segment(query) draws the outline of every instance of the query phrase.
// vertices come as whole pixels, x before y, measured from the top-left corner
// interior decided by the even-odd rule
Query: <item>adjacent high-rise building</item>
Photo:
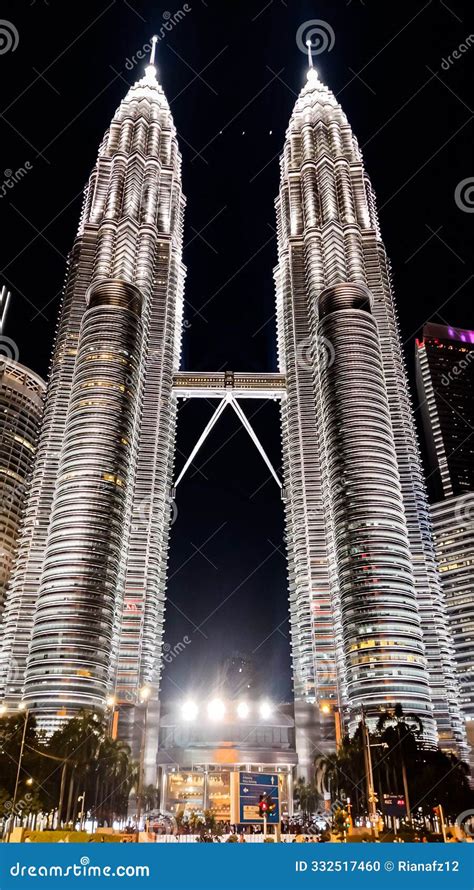
[[[424,325],[421,337],[416,341],[416,361],[417,387],[430,468],[433,496],[431,508],[437,559],[453,638],[461,708],[466,721],[469,743],[474,747],[474,455],[473,427],[474,423],[474,332],[436,324]]]
[[[374,194],[356,139],[336,98],[310,66],[307,83],[298,97],[291,117],[282,155],[280,189],[277,202],[278,264],[275,271],[279,359],[280,371],[286,374],[287,396],[282,402],[282,421],[289,571],[290,613],[296,716],[296,732],[301,766],[310,767],[316,753],[334,744],[327,726],[337,714],[354,727],[362,703],[373,720],[383,706],[400,702],[406,711],[422,717],[426,743],[440,742],[445,749],[462,750],[464,739],[454,675],[452,648],[435,560],[428,507],[391,284],[390,268],[379,228]],[[360,308],[355,285],[368,292],[370,311]],[[343,401],[342,388],[352,392],[350,402]],[[330,326],[326,316],[332,304],[334,321]],[[359,380],[359,386],[351,389],[351,378]]]
[[[173,372],[179,368],[185,270],[181,261],[184,201],[181,185],[181,158],[169,106],[151,63],[120,104],[100,146],[97,161],[86,187],[80,225],[70,256],[46,396],[44,417],[18,560],[6,610],[0,664],[2,693],[8,705],[23,698],[48,730],[83,706],[104,710],[107,702],[119,710],[119,732],[133,743],[133,733],[142,732],[140,708],[148,708],[146,763],[153,764],[158,728],[158,689],[165,603],[165,587],[176,410],[172,389]]]
[[[10,579],[14,557],[17,548],[19,532],[32,472],[43,405],[45,383],[40,377],[16,361],[12,358],[0,356],[0,624],[3,619],[3,610],[7,585]]]
[[[428,453],[430,484],[435,499],[474,493],[474,443],[472,435],[474,420],[474,332],[437,324],[429,323],[424,326],[421,337],[416,340],[416,374],[422,424]]]

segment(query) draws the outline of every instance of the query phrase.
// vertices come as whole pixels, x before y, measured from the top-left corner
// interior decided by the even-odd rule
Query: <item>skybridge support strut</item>
[[[273,466],[248,419],[235,397],[229,391],[220,401],[218,406],[212,415],[186,461],[175,482],[173,488],[175,490],[187,471],[211,431],[228,404],[230,404],[262,457],[276,483],[281,490],[282,484]]]

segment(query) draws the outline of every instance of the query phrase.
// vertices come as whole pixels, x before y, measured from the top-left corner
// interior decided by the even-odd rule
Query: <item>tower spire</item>
[[[156,45],[158,38],[156,35],[153,35],[151,39],[151,43],[150,60],[149,64],[152,66],[156,65],[155,64],[155,57]]]
[[[312,50],[312,42],[310,38],[307,38],[306,42],[308,57],[308,67],[307,78],[308,82],[312,83],[316,83],[318,80],[318,74],[316,70],[313,65]]]

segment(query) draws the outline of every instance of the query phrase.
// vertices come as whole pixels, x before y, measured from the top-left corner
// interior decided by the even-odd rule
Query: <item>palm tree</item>
[[[48,748],[50,753],[59,757],[63,762],[63,767],[61,771],[61,787],[59,793],[59,821],[69,823],[74,821],[77,805],[77,799],[82,793],[86,793],[86,799],[90,799],[91,789],[90,777],[95,773],[100,746],[105,734],[105,725],[100,716],[93,712],[84,710],[78,712],[77,716],[69,720],[52,735]]]
[[[294,797],[305,817],[316,809],[316,804],[318,795],[317,790],[314,784],[306,782],[304,778],[298,778],[294,788]]]
[[[395,785],[397,774],[401,770],[407,817],[411,822],[410,803],[407,770],[406,765],[407,761],[413,762],[416,758],[423,729],[422,721],[417,715],[409,714],[405,715],[402,705],[397,703],[392,710],[387,710],[382,713],[377,723],[377,730],[383,743],[387,746],[388,750],[387,760],[392,761]]]
[[[86,809],[91,809],[93,816],[100,823],[112,824],[115,817],[126,817],[128,799],[131,789],[136,782],[136,768],[131,760],[129,747],[120,741],[111,739],[103,716],[91,711],[81,711],[52,735],[48,748],[49,752],[62,760],[61,779],[59,794],[59,822],[76,822],[79,796],[85,795]]]
[[[128,801],[130,794],[138,779],[138,769],[131,759],[130,748],[122,741],[111,739],[107,734],[101,742],[98,752],[94,783],[94,801],[93,814],[101,823],[106,822],[111,826],[115,818],[125,818],[127,814]],[[101,801],[97,800],[99,789],[101,793]]]
[[[365,764],[361,732],[359,727],[352,738],[344,736],[336,753],[317,757],[315,763],[317,789],[321,795],[325,792],[330,791],[332,797],[336,800],[345,800],[348,796],[354,801],[356,811],[365,799]]]

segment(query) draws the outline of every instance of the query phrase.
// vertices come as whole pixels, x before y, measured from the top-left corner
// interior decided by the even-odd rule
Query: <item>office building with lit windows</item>
[[[474,445],[471,433],[474,422],[474,332],[437,324],[429,323],[423,327],[422,334],[416,341],[416,367],[417,385],[424,436],[427,448],[429,464],[430,488],[433,492],[433,500],[466,494],[474,493]]]
[[[4,617],[3,610],[7,587],[10,580],[13,562],[18,543],[19,531],[25,508],[28,488],[31,478],[43,406],[45,383],[39,376],[13,359],[0,356],[0,624]]]
[[[416,365],[418,394],[432,482],[433,498],[431,509],[437,558],[454,644],[457,676],[460,689],[461,710],[465,718],[469,744],[474,747],[474,450],[472,432],[474,421],[474,331],[430,323],[424,326],[421,336],[416,342]]]

